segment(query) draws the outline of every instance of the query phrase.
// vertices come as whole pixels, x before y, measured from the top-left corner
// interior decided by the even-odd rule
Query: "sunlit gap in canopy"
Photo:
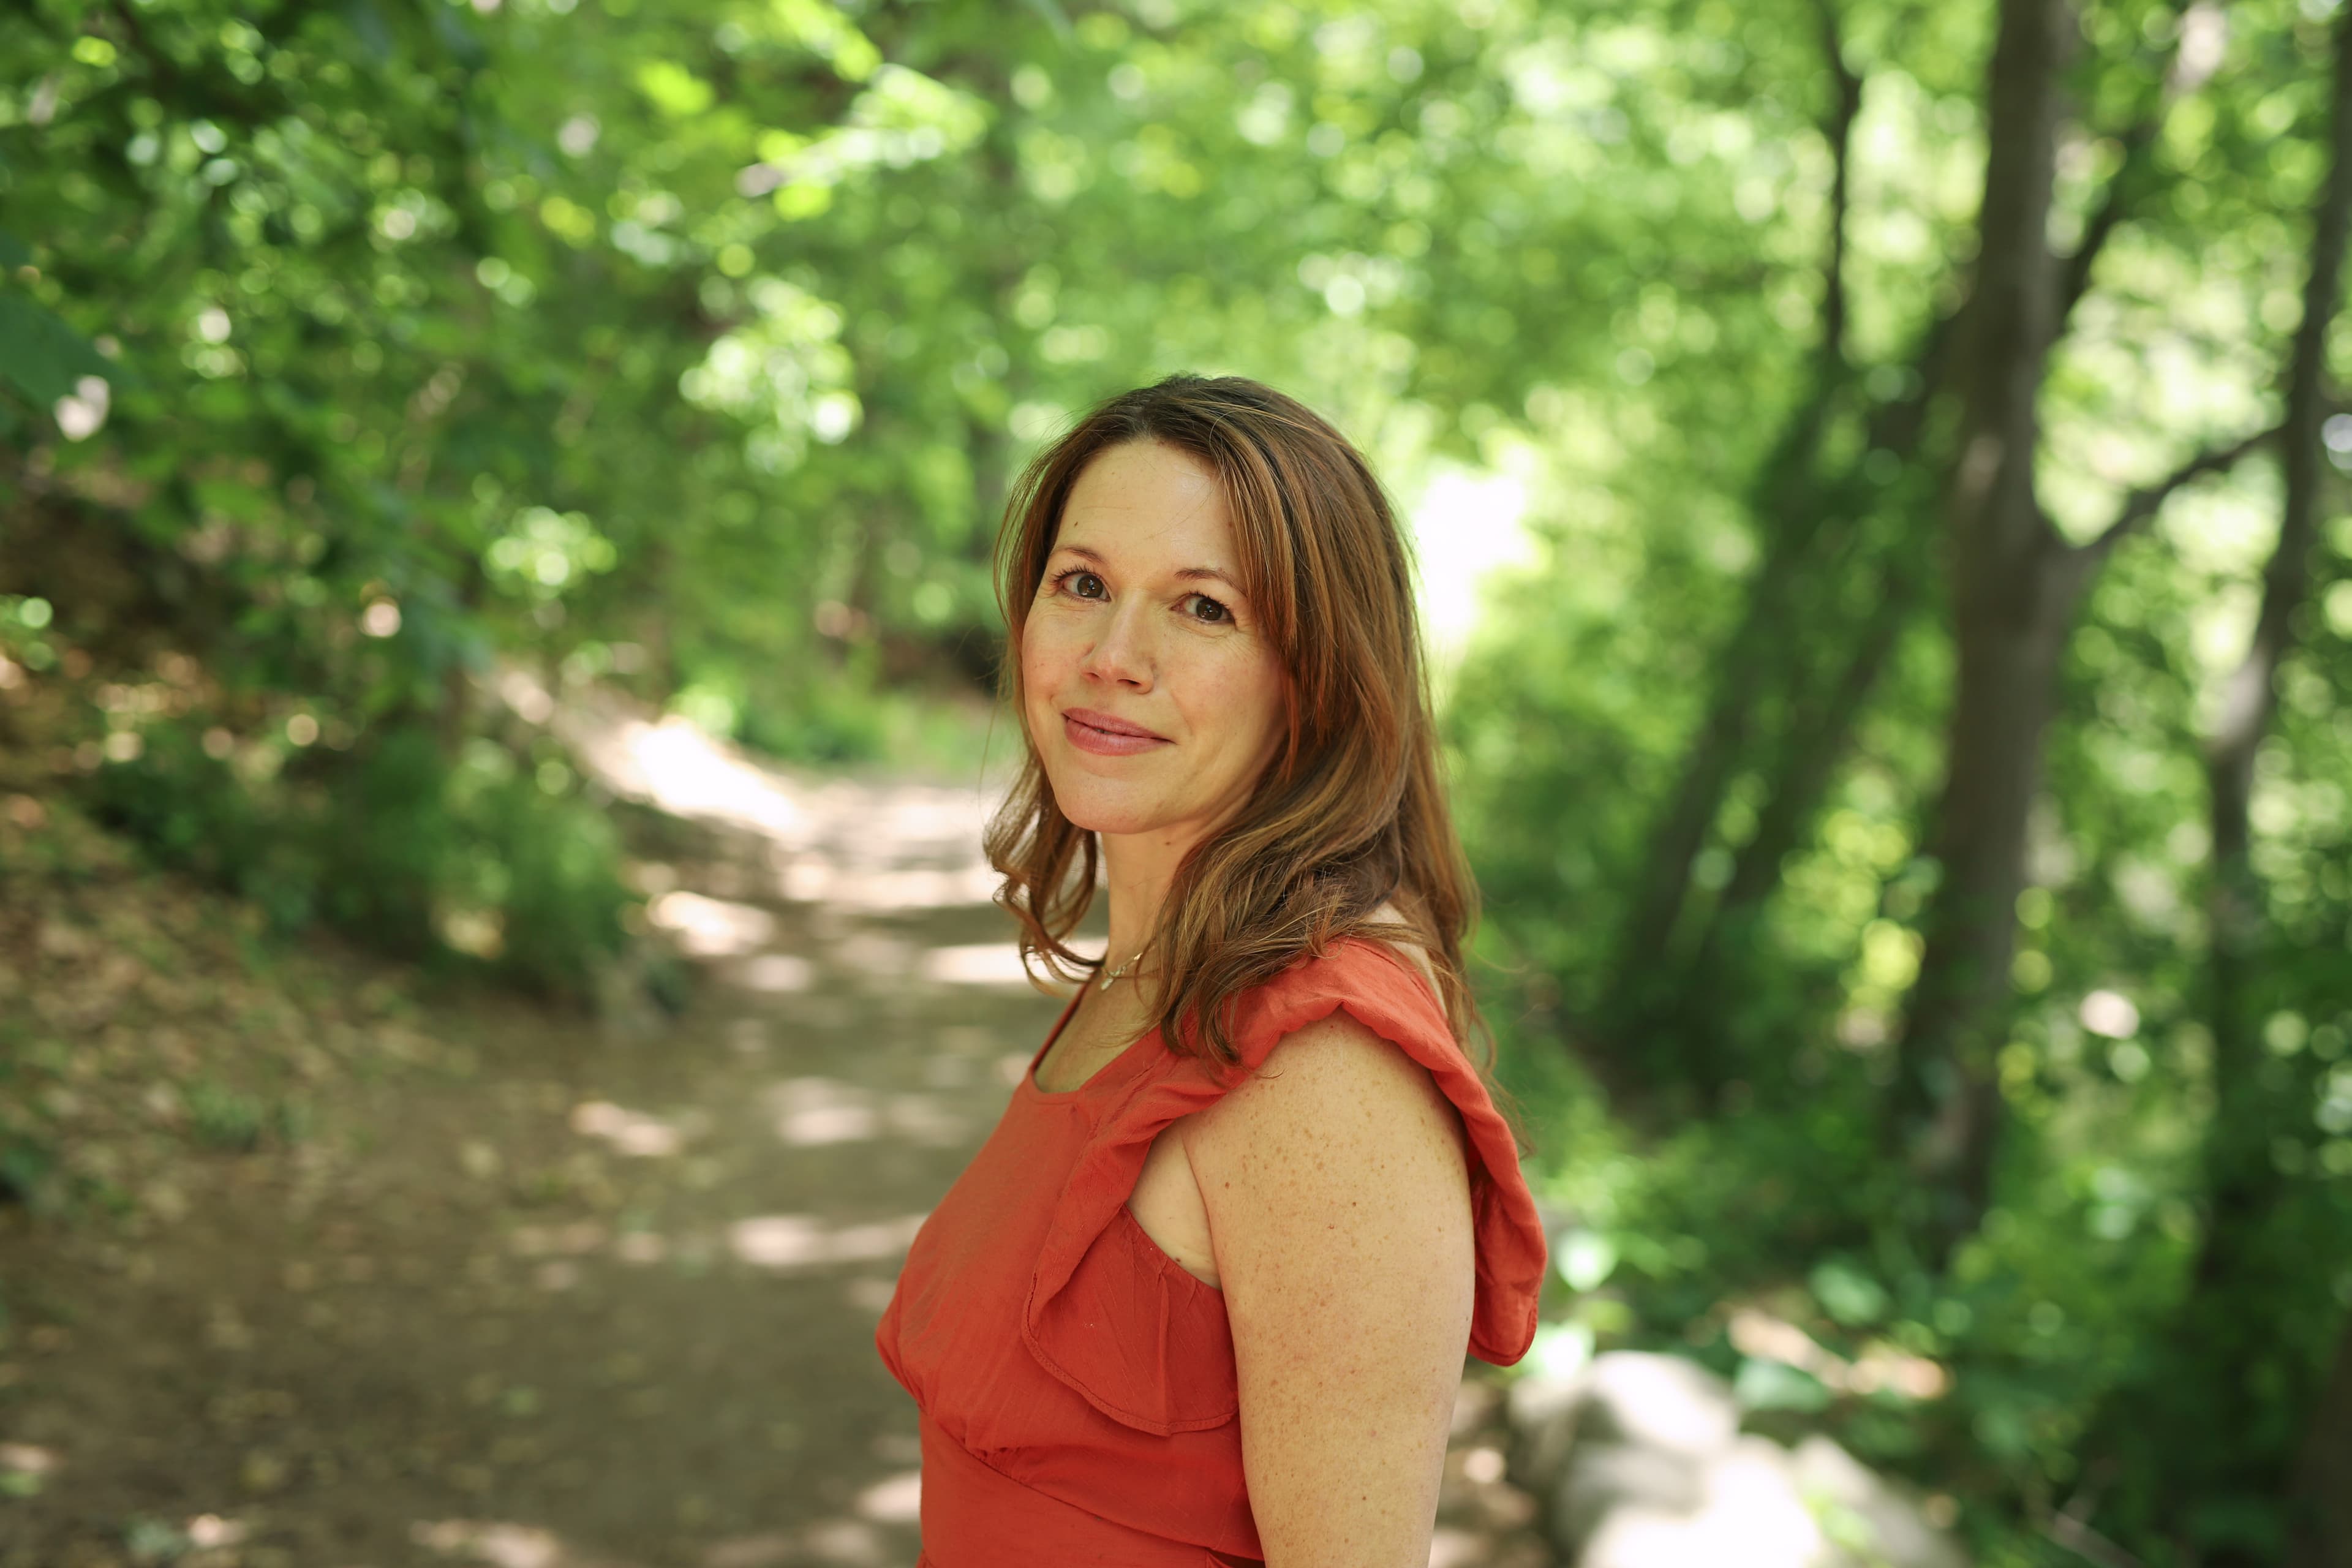
[[[1501,570],[1530,564],[1535,559],[1535,542],[1525,523],[1528,495],[1524,479],[1513,474],[1447,465],[1437,468],[1405,512],[1416,558],[1419,606],[1433,685],[1442,702],[1450,692],[1453,676],[1488,608],[1487,580]]]

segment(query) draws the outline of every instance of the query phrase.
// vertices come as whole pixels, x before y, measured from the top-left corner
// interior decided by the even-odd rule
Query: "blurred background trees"
[[[1024,457],[1090,400],[1179,368],[1258,374],[1327,409],[1373,453],[1413,516],[1443,662],[1457,787],[1489,902],[1484,984],[1561,1221],[1562,1304],[1538,1353],[1558,1365],[1604,1343],[1673,1343],[1735,1375],[1756,1423],[1811,1424],[1954,1500],[1988,1561],[2344,1562],[2352,1289],[2351,552],[2338,289],[2352,189],[2341,0],[1439,4],[447,0],[33,0],[0,19],[0,664],[12,784],[79,795],[154,852],[247,892],[288,929],[324,920],[399,950],[580,994],[621,945],[628,907],[608,818],[531,715],[532,692],[607,681],[788,760],[945,764],[976,745],[1000,636],[986,578],[997,505]],[[1804,1328],[1819,1357],[1741,1342],[1743,1302]]]

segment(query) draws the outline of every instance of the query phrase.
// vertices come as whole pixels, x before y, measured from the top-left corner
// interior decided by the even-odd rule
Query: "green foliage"
[[[56,1149],[45,1131],[13,1110],[0,1110],[0,1202],[32,1204],[41,1200],[56,1164]],[[13,1051],[0,1060],[0,1083],[14,1076]]]
[[[620,913],[631,899],[614,875],[619,847],[608,818],[573,796],[551,802],[550,788],[567,789],[554,771],[525,773],[512,769],[506,754],[493,752],[475,777],[454,780],[458,796],[452,815],[461,833],[456,852],[462,868],[455,878],[456,913],[444,913],[445,923],[472,910],[478,920],[493,920],[497,939],[484,954],[500,968],[547,991],[572,995],[587,994],[594,966],[612,958],[619,948]]]
[[[782,756],[835,763],[965,753],[999,645],[987,568],[996,509],[1024,458],[1090,400],[1177,368],[1262,374],[1338,416],[1412,507],[1433,477],[1471,470],[1515,484],[1532,552],[1445,682],[1459,806],[1488,903],[1486,987],[1553,1200],[1571,1215],[1558,1345],[1680,1345],[1736,1378],[1756,1425],[1812,1426],[1958,1498],[1989,1561],[2032,1561],[2048,1511],[2096,1482],[2100,1527],[2152,1564],[2255,1550],[2278,1523],[2278,1466],[2352,1292],[2352,994],[2347,991],[2352,531],[2334,503],[2251,812],[2262,891],[2256,1115],[2221,1125],[2209,976],[2210,831],[2199,749],[2246,637],[2278,506],[2267,458],[2175,501],[2106,564],[2066,649],[1992,1075],[2005,1129],[1990,1215],[1948,1258],[1918,1247],[1919,1185],[1883,1131],[1904,1002],[1918,974],[1954,664],[1937,531],[1951,463],[1946,404],[1922,405],[1937,323],[1971,285],[1993,5],[1839,5],[1840,62],[1860,83],[1840,260],[1843,339],[1825,355],[1836,93],[1814,5],[1456,3],[907,6],[823,1],[45,4],[0,14],[0,656],[46,689],[90,656],[104,677],[53,737],[110,820],[270,912],[572,994],[617,947],[625,902],[611,830],[556,754],[480,698],[503,665],[565,691],[605,681]],[[2197,445],[2270,418],[2324,153],[2326,5],[2266,0],[2214,12],[2106,0],[2084,7],[2052,228],[2063,251],[2123,203],[2042,387],[2043,505],[2074,540]],[[1760,640],[1781,674],[1730,716],[1726,784],[1702,833],[1654,1028],[1612,1027],[1620,937],[1642,895],[1647,837],[1690,757],[1763,563],[1810,527],[1818,543],[1777,584]],[[2214,1213],[2221,1161],[2273,1173],[2278,1203],[2253,1217]],[[1742,1348],[1743,1309],[1798,1328],[1831,1361]],[[1432,579],[1475,552],[1473,517],[1422,527]],[[2216,1235],[2243,1244],[2231,1290],[2201,1305],[2193,1288]],[[1904,1390],[1837,1368],[1931,1367]]]
[[[75,394],[84,377],[110,378],[112,367],[80,335],[40,305],[13,295],[0,295],[0,373],[26,398],[37,404],[51,404]],[[18,243],[0,235],[0,258],[11,251],[20,257],[28,255]],[[0,265],[23,265],[7,262],[0,258]]]
[[[617,880],[618,847],[610,820],[580,799],[568,769],[551,756],[531,768],[500,742],[478,737],[452,763],[436,735],[415,724],[378,731],[331,770],[296,765],[260,784],[207,753],[192,725],[158,726],[135,759],[101,768],[91,785],[103,817],[137,836],[164,859],[228,886],[257,904],[285,931],[321,920],[395,952],[468,958],[554,996],[587,997],[594,966],[618,953],[628,892]]]
[[[265,1106],[253,1097],[209,1079],[199,1079],[190,1085],[184,1100],[191,1130],[199,1142],[229,1152],[247,1152],[259,1146],[268,1116]]]

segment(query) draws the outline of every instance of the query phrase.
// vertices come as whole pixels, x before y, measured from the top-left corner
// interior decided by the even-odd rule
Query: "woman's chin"
[[[1106,837],[1124,837],[1149,833],[1168,826],[1173,819],[1160,814],[1128,808],[1073,809],[1065,804],[1063,813],[1076,827]]]
[[[1130,792],[1102,789],[1097,780],[1071,781],[1079,787],[1065,790],[1057,781],[1055,787],[1055,802],[1064,816],[1076,827],[1101,835],[1118,837],[1147,833],[1171,826],[1181,818],[1181,814],[1168,810],[1162,801],[1136,799]]]

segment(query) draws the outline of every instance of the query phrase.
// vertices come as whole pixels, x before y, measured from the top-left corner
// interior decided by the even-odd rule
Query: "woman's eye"
[[[1078,597],[1091,599],[1107,597],[1107,586],[1097,574],[1081,569],[1075,569],[1062,574],[1059,584]]]
[[[1228,622],[1233,618],[1231,610],[1220,602],[1204,595],[1196,594],[1188,596],[1187,602],[1194,617],[1206,623],[1216,624]]]

